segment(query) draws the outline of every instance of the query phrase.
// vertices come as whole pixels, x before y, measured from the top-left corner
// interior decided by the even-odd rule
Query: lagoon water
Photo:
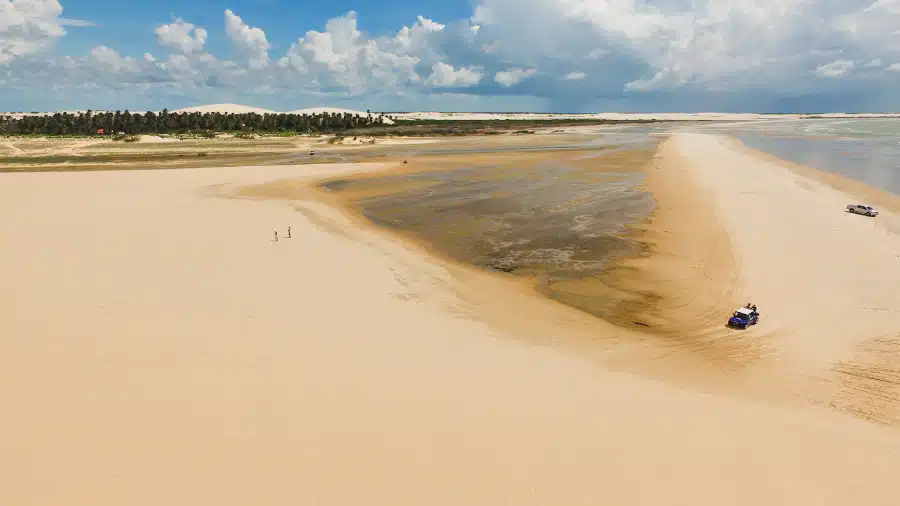
[[[641,169],[652,157],[653,150],[639,148],[626,150],[610,149],[567,157],[547,155],[529,163],[501,162],[465,165],[465,160],[445,170],[431,170],[326,181],[321,187],[352,199],[363,216],[378,225],[414,236],[456,260],[492,269],[524,275],[564,279],[598,273],[606,259],[634,246],[623,236],[625,226],[648,215],[654,205],[651,196],[639,188],[644,176]]]
[[[590,287],[614,258],[639,253],[641,246],[627,235],[627,226],[647,217],[655,205],[651,195],[641,188],[645,167],[651,162],[658,139],[643,133],[635,137],[629,133],[615,136],[616,143],[595,139],[576,142],[581,148],[562,150],[551,148],[539,153],[493,153],[484,158],[484,151],[474,159],[471,153],[425,161],[417,160],[410,170],[322,182],[321,187],[352,202],[353,207],[371,222],[414,239],[454,261],[537,281],[546,296],[602,318],[609,309],[586,297],[563,299],[554,281],[577,280]]]
[[[745,125],[735,124],[705,127],[699,130],[717,132],[735,136],[751,148],[768,153],[783,159],[817,169],[839,174],[895,194],[900,194],[900,119],[828,119],[806,120],[773,120]]]
[[[542,144],[517,146],[482,146],[464,139],[450,147],[414,146],[401,149],[402,155],[421,161],[404,172],[324,182],[323,187],[352,201],[359,212],[374,223],[415,239],[459,262],[549,282],[539,290],[557,300],[553,281],[572,280],[597,281],[613,258],[637,253],[641,247],[624,233],[627,226],[648,217],[654,206],[652,197],[640,188],[645,168],[661,138],[653,134],[677,129],[731,135],[743,141],[747,146],[793,162],[842,175],[900,195],[900,120],[818,120],[775,120],[738,124],[612,128],[579,140],[559,143],[551,137]],[[587,298],[562,302],[604,318],[606,306]],[[438,169],[430,159],[442,160]]]

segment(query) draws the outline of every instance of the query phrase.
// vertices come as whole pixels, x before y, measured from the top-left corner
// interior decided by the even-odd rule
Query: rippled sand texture
[[[590,279],[598,275],[612,258],[634,254],[640,246],[625,236],[626,225],[645,217],[653,208],[653,198],[640,188],[644,177],[643,170],[654,154],[648,149],[631,150],[614,148],[600,151],[509,156],[423,160],[401,172],[327,181],[322,187],[351,201],[363,215],[375,223],[412,237],[454,260],[536,280],[542,292],[585,311],[602,313],[603,308],[586,298],[567,298],[555,288],[560,282]]]

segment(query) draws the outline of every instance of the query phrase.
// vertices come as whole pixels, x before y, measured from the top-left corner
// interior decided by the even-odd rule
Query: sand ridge
[[[775,329],[808,360],[819,358],[826,362],[866,339],[900,333],[900,309],[891,309],[900,294],[900,279],[895,268],[900,251],[900,236],[878,226],[879,221],[893,221],[897,217],[887,209],[877,222],[844,212],[846,204],[855,200],[853,196],[796,175],[764,160],[743,155],[733,149],[721,137],[681,134],[674,138],[708,197],[713,202],[731,237],[739,257],[744,297],[754,299]],[[863,254],[858,262],[847,258],[851,252]],[[765,311],[769,304],[778,311]]]
[[[900,359],[895,352],[900,346],[900,275],[896,267],[900,252],[900,238],[895,207],[888,205],[875,221],[844,212],[846,205],[860,198],[877,197],[880,204],[895,202],[894,198],[863,186],[826,175],[806,177],[810,170],[786,166],[741,148],[728,138],[681,133],[673,138],[716,210],[730,238],[739,263],[740,295],[759,304],[762,314],[761,324],[750,329],[746,335],[765,343],[772,361],[797,375],[803,395],[821,403],[884,424],[900,426]]]
[[[807,202],[805,193],[819,183],[784,170],[781,166],[722,137],[675,134],[663,143],[647,170],[646,188],[653,193],[658,207],[647,223],[635,227],[630,237],[644,245],[644,253],[636,258],[625,258],[598,278],[537,284],[535,288],[556,300],[579,307],[583,298],[603,318],[621,328],[609,328],[551,308],[537,309],[545,323],[566,328],[568,338],[552,341],[583,356],[599,356],[602,363],[651,376],[682,380],[706,390],[723,391],[781,402],[820,403],[889,425],[897,424],[900,407],[900,364],[890,356],[897,343],[896,312],[875,309],[880,322],[866,331],[865,326],[873,323],[863,307],[855,319],[829,341],[815,336],[830,334],[843,314],[826,312],[806,302],[825,282],[831,291],[843,285],[841,269],[825,269],[797,290],[812,290],[811,296],[799,291],[791,300],[781,297],[783,286],[796,272],[778,273],[777,255],[767,248],[787,248],[797,253],[795,271],[817,253],[801,248],[806,242],[836,239],[827,221],[820,223],[813,213],[780,216],[781,202],[773,202],[754,188],[780,189],[786,202],[808,206],[827,216],[836,210],[840,221],[845,199],[854,200],[856,193],[835,193],[825,202]],[[476,293],[468,293],[469,300],[480,300],[481,317],[509,328],[529,342],[544,342],[538,332],[529,332],[529,324],[519,324],[517,311],[508,312]],[[764,307],[763,324],[744,332],[725,327],[728,314],[749,300]],[[891,299],[892,278],[883,276],[884,267],[866,272],[870,287],[881,287],[885,305]],[[418,165],[464,163],[461,158],[451,156],[392,168],[392,174],[425,170]],[[855,292],[844,293],[840,304],[852,311],[857,298],[865,299],[866,285],[858,284]],[[530,281],[500,276],[497,281],[530,289]],[[889,226],[896,217],[886,212],[873,227]],[[829,261],[854,271],[860,267],[838,260],[839,255]],[[367,186],[371,195],[400,190]],[[793,234],[798,245],[785,244],[781,234]],[[741,225],[744,215],[751,216],[752,228],[744,229]],[[871,244],[884,244],[885,237],[874,236]],[[736,208],[734,204],[743,200],[748,208]],[[771,297],[774,313],[765,310]],[[794,349],[801,338],[805,349]],[[855,336],[850,340],[842,339],[841,333]],[[754,271],[762,265],[767,273]],[[336,205],[354,205],[336,200]],[[424,251],[436,253],[431,245]],[[890,253],[882,260],[892,262]],[[743,180],[752,178],[753,187]]]
[[[734,256],[727,231],[722,226],[715,210],[708,201],[676,146],[677,141],[670,139],[661,144],[652,162],[646,167],[647,175],[644,185],[654,196],[655,208],[646,223],[632,225],[631,237],[643,245],[643,253],[635,258],[624,258],[600,277],[607,287],[590,287],[595,291],[582,295],[607,300],[610,305],[603,313],[604,318],[630,328],[662,333],[671,338],[690,338],[695,331],[721,327],[721,317],[740,302],[739,283],[736,277],[738,259]],[[570,282],[566,288],[575,296],[580,295],[581,282]]]

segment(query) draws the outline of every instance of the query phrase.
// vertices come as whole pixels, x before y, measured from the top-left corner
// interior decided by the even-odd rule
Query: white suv
[[[878,211],[874,208],[870,206],[859,204],[852,204],[847,206],[847,211],[851,213],[863,215],[873,217],[878,215]]]

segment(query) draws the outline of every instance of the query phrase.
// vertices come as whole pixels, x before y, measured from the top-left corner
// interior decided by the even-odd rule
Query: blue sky
[[[741,111],[764,112],[892,111],[900,109],[900,41],[894,33],[900,22],[900,0],[461,0],[431,1],[333,0],[325,2],[274,0],[203,0],[188,2],[169,0],[0,0],[0,110],[107,109],[160,109],[221,102],[233,102],[284,111],[304,107],[326,105],[388,111],[411,110],[536,111]]]
[[[157,25],[171,21],[172,16],[178,16],[194,24],[212,28],[222,25],[222,14],[227,8],[252,20],[253,24],[263,27],[274,51],[285,50],[306,30],[322,28],[329,19],[354,11],[358,13],[358,25],[361,30],[377,35],[391,34],[424,12],[442,19],[462,19],[471,14],[470,3],[465,0],[428,1],[344,0],[314,1],[264,0],[235,0],[231,1],[193,0],[189,2],[177,0],[142,1],[100,0],[71,0],[62,2],[66,17],[89,20],[99,28],[73,30],[67,40],[69,52],[79,49],[83,52],[97,45],[104,44],[115,47],[125,54],[142,54],[147,48],[156,45],[153,30]],[[211,30],[208,47],[214,53],[228,51],[228,38],[219,30]]]

